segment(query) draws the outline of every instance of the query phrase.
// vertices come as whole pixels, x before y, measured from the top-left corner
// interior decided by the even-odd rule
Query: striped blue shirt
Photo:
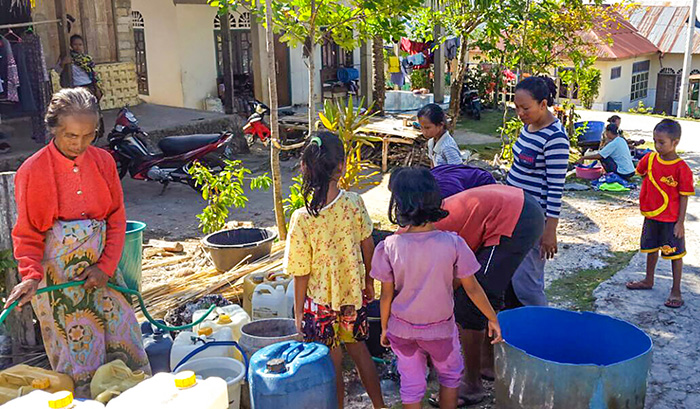
[[[528,132],[527,126],[523,128],[518,139],[513,147],[514,161],[507,178],[507,184],[522,189],[535,197],[546,211],[546,217],[559,218],[563,191],[569,158],[569,140],[560,121],[556,120],[551,125],[536,132]]]

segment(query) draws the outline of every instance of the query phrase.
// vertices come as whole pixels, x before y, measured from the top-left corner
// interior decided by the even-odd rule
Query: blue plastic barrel
[[[295,341],[287,341],[270,345],[256,352],[250,360],[249,379],[249,387],[251,399],[251,405],[253,409],[337,409],[335,371],[330,355],[330,351],[326,346],[315,343],[303,343]]]
[[[642,330],[624,321],[603,315],[587,312],[580,313],[545,307],[525,307],[502,312],[498,315],[505,342],[496,347],[496,379],[494,387],[497,407],[501,409],[644,409],[647,378],[651,363],[652,341]]]
[[[359,71],[354,68],[338,68],[337,73],[337,80],[344,83],[348,83],[355,80],[359,79]]]
[[[143,237],[143,232],[146,227],[145,223],[137,221],[127,221],[125,245],[119,262],[118,267],[122,273],[126,286],[132,290],[141,291],[142,259]]]
[[[581,122],[576,122],[574,125],[574,130],[585,126],[586,128],[583,134],[578,138],[578,142],[600,142],[605,128],[605,123],[600,121],[585,121]]]

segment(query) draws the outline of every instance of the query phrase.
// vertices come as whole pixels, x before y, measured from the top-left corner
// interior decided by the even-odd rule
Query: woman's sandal
[[[684,301],[681,299],[673,299],[669,298],[664,304],[665,306],[669,308],[676,309],[681,307],[684,305]]]
[[[649,290],[653,289],[653,286],[650,286],[646,284],[642,281],[633,281],[626,283],[626,288],[630,290]]]

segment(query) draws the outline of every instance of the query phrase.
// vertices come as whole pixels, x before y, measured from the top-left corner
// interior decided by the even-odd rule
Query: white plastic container
[[[199,334],[187,331],[182,332],[174,339],[170,357],[170,366],[173,371],[183,358],[184,358],[191,352],[208,342],[217,341],[233,341],[232,332],[230,328],[223,328],[216,332],[212,332],[212,328],[202,328]],[[229,357],[234,358],[234,347],[222,346],[212,346],[196,354],[196,358],[217,357]]]
[[[110,409],[227,409],[229,404],[226,382],[222,378],[212,377],[205,379],[196,379],[194,372],[190,371],[185,371],[177,374],[159,373],[110,401],[106,407]]]
[[[50,393],[42,390],[36,390],[24,396],[12,400],[0,407],[4,409],[42,409],[47,408],[66,409],[105,409],[104,405],[95,401],[80,401],[74,400],[72,393],[67,391],[63,391],[54,393]]]
[[[260,284],[255,289],[252,299],[252,317],[253,321],[261,319],[274,318],[286,318],[287,314],[287,304],[284,286],[278,286],[275,288],[266,284]]]
[[[242,362],[229,358],[206,358],[196,359],[194,358],[181,366],[176,372],[177,373],[189,370],[197,373],[197,378],[208,379],[212,377],[216,377],[226,380],[228,390],[229,409],[239,409],[241,402],[241,385],[244,380],[246,368]]]
[[[251,321],[250,317],[241,306],[235,304],[223,307],[218,307],[200,324],[193,329],[196,333],[199,329],[206,328],[212,328],[213,332],[217,332],[219,329],[227,327],[231,329],[234,341],[239,341],[241,334],[241,327]],[[199,320],[202,316],[206,314],[207,310],[196,310],[193,315],[193,322]]]
[[[294,304],[295,300],[294,287],[294,281],[292,280],[288,286],[286,292],[287,315],[286,318],[290,318],[294,319]]]

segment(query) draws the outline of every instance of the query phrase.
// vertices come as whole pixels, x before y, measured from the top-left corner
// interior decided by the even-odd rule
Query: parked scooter
[[[472,117],[477,120],[480,120],[482,107],[481,104],[481,100],[478,94],[478,91],[469,89],[465,87],[462,88],[461,99],[461,110],[462,114],[466,114]]]
[[[157,181],[166,186],[171,182],[178,182],[186,184],[197,190],[194,181],[188,172],[193,163],[197,161],[208,167],[213,171],[222,170],[225,165],[224,160],[215,152],[220,148],[228,143],[233,137],[232,133],[190,135],[166,137],[157,142],[161,153],[155,152],[146,145],[147,133],[140,128],[137,119],[128,108],[124,106],[118,114],[114,127],[108,135],[109,145],[107,149],[113,157],[117,165],[118,174],[122,179],[128,171],[133,179]]]
[[[259,140],[266,146],[269,142],[271,135],[270,129],[265,120],[265,115],[270,114],[270,108],[260,101],[254,100],[250,102],[253,113],[248,117],[246,125],[243,126],[244,135],[250,148]],[[282,145],[290,145],[302,142],[305,138],[305,133],[302,131],[284,127],[280,127],[280,137]],[[286,160],[300,155],[300,149],[289,151],[285,150],[280,153],[280,160]],[[281,116],[284,113],[280,112]]]

